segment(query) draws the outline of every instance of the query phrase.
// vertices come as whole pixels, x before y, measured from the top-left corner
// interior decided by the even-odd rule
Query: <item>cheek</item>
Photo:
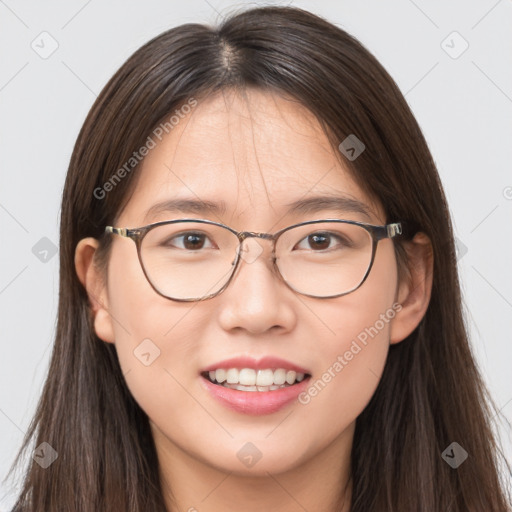
[[[334,436],[355,420],[364,409],[374,393],[380,380],[387,356],[389,345],[389,323],[380,319],[380,311],[385,312],[386,308],[370,312],[368,308],[356,318],[352,317],[338,326],[337,339],[335,344],[326,339],[323,348],[323,366],[316,371],[309,386],[299,398],[299,402],[307,409],[310,407],[312,422],[327,435],[326,428]]]
[[[185,388],[190,385],[190,368],[198,365],[195,361],[198,351],[196,340],[202,339],[201,329],[206,328],[206,323],[189,321],[194,314],[194,303],[181,303],[171,301],[157,294],[150,286],[141,270],[137,259],[121,254],[118,258],[112,257],[109,273],[109,311],[111,315],[115,334],[115,345],[122,372],[132,395],[141,407],[150,417],[159,409],[179,408],[185,406],[187,402]]]
[[[315,412],[311,414],[312,421],[317,423],[317,427],[325,430],[327,424],[333,435],[341,428],[356,419],[370,400],[378,385],[385,365],[389,347],[389,336],[391,323],[399,308],[394,302],[396,290],[396,264],[391,244],[387,248],[384,244],[367,279],[359,289],[326,305],[318,310],[329,329],[316,347],[322,354],[322,367],[317,367],[315,378],[299,400],[305,407]]]

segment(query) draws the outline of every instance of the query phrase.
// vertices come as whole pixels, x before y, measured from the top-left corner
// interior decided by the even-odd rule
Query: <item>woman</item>
[[[451,221],[437,171],[418,125],[393,80],[358,41],[326,21],[300,9],[269,7],[250,10],[229,18],[217,28],[189,24],[167,31],[138,50],[111,79],[89,112],[74,149],[63,194],[61,225],[61,272],[58,326],[48,379],[24,448],[33,438],[36,447],[15,511],[159,511],[292,510],[360,512],[375,511],[507,511],[506,491],[499,480],[500,454],[492,433],[490,401],[470,352],[463,320]]]

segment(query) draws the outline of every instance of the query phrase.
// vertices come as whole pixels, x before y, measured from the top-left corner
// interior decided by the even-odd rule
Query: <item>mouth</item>
[[[231,367],[229,368],[219,368],[201,372],[201,376],[213,384],[223,387],[239,391],[252,392],[264,392],[275,391],[294,386],[301,382],[310,378],[310,374],[306,372],[302,372],[284,368],[277,367],[263,368],[258,369],[245,367],[241,368],[237,367]]]
[[[268,356],[258,360],[247,356],[241,356],[214,363],[200,371],[201,383],[209,395],[220,404],[237,413],[249,415],[264,415],[274,413],[296,402],[299,395],[308,387],[311,376],[311,372],[305,368],[280,358]]]

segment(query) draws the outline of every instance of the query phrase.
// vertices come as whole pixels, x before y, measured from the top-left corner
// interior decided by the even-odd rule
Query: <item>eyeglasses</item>
[[[272,263],[277,276],[292,290],[302,295],[317,298],[334,298],[353,292],[361,286],[368,276],[374,261],[377,245],[380,240],[402,235],[402,223],[398,222],[380,226],[355,221],[335,219],[314,220],[292,225],[273,234],[242,231],[238,232],[223,224],[203,219],[181,219],[160,222],[133,229],[107,226],[105,232],[130,238],[135,242],[140,263],[147,280],[155,291],[163,297],[177,301],[198,301],[213,298],[227,288],[242,258],[250,264],[252,256],[242,248],[244,240],[253,237],[272,241]],[[259,244],[255,244],[258,253],[264,251]]]

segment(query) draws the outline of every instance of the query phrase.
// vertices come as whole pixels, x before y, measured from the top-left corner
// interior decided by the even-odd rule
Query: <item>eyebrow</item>
[[[301,199],[285,205],[290,213],[299,214],[307,214],[320,212],[326,210],[332,210],[341,213],[354,213],[361,214],[371,221],[371,213],[369,207],[361,201],[344,196],[313,196],[305,199]]]
[[[163,201],[155,204],[148,209],[144,217],[144,223],[150,218],[162,213],[205,214],[205,213],[210,214],[222,215],[226,210],[226,205],[224,201],[216,202],[206,200],[181,198],[179,199],[172,199]]]
[[[301,199],[285,204],[288,214],[310,214],[330,210],[340,213],[354,213],[362,215],[371,221],[371,215],[370,210],[367,205],[355,199],[344,196],[313,196],[303,199]],[[207,214],[223,215],[226,211],[226,203],[223,201],[215,202],[206,200],[181,198],[179,199],[170,199],[157,203],[149,208],[144,217],[144,223],[150,218],[162,213]]]

